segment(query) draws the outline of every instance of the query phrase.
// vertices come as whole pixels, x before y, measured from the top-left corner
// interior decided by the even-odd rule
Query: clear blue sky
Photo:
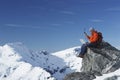
[[[113,45],[116,46],[120,46],[120,35],[119,37],[120,31],[120,0],[0,0],[0,44],[2,45],[6,43],[13,42],[23,42],[25,45],[34,50],[42,50],[44,49],[50,52],[53,52],[61,50],[72,47],[82,45],[79,41],[80,38],[86,39],[85,38],[83,34],[84,28],[88,32],[89,27],[94,27],[98,30],[102,32],[104,37],[104,40],[109,42]]]

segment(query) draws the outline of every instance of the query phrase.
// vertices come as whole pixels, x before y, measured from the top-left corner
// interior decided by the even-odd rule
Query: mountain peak
[[[19,42],[16,43],[10,43],[3,45],[5,46],[0,46],[0,69],[1,67],[0,72],[0,80],[22,80],[20,79],[25,80],[40,80],[38,79],[43,80],[43,79],[46,80],[54,80],[54,79],[51,75],[50,73],[49,73],[41,67],[39,63],[36,62],[39,61],[40,57],[39,57],[40,55],[30,50],[25,46],[24,45],[23,43]]]
[[[82,63],[82,69],[81,67],[82,71],[96,71],[102,74],[105,73],[107,73],[112,72],[116,70],[120,67],[119,62],[120,64],[120,58],[119,60],[120,56],[120,51],[114,47],[110,45],[110,44],[106,42],[102,42],[98,48],[89,48],[87,52],[87,54],[85,54],[85,58],[83,58]]]
[[[0,79],[7,80],[7,79],[14,80],[22,80],[20,79],[27,80],[53,80],[57,79],[58,80],[62,80],[66,74],[76,71],[80,71],[81,63],[81,59],[76,57],[75,55],[75,51],[74,50],[79,47],[75,47],[71,48],[65,50],[49,54],[46,50],[40,51],[33,51],[27,48],[24,44],[20,42],[15,42],[17,43],[8,43],[3,46],[0,46],[0,69],[1,67],[0,74]]]
[[[102,42],[97,48],[91,47],[90,46],[87,50],[87,53],[85,54],[83,60],[82,58],[82,62],[81,73],[77,73],[80,75],[78,76],[73,75],[76,73],[72,73],[68,74],[64,80],[88,80],[88,76],[94,76],[93,75],[93,74],[98,76],[102,76],[104,74],[110,73],[115,71],[119,69],[120,67],[120,51],[114,47],[110,45],[110,44],[106,42]],[[87,75],[82,78],[83,77],[81,77],[83,73]],[[93,80],[95,77],[92,77],[92,79],[89,77],[89,80]],[[89,73],[91,74],[88,74]]]
[[[103,47],[99,49],[93,48],[88,48],[88,51],[86,55],[85,53],[85,58],[82,59],[78,57],[76,57],[76,53],[79,53],[80,49],[80,46],[67,49],[57,52],[53,53],[49,53],[45,50],[41,51],[33,51],[27,48],[24,44],[20,42],[15,42],[17,43],[9,43],[3,46],[0,46],[0,80],[8,80],[6,79],[15,80],[22,80],[20,79],[27,80],[55,80],[55,79],[59,80],[63,80],[63,79],[65,75],[70,73],[75,72],[73,74],[79,79],[82,74],[88,78],[84,78],[84,80],[86,79],[88,80],[90,77],[90,80],[91,80],[96,77],[94,76],[97,75],[105,75],[102,73],[107,73],[115,71],[120,67],[119,64],[120,60],[119,59],[120,55],[120,51],[115,48],[108,43],[104,42],[101,46]],[[80,70],[81,66],[83,68]],[[120,69],[119,71],[116,71],[120,73]],[[66,79],[70,80],[69,78]],[[97,80],[99,78],[95,79]]]

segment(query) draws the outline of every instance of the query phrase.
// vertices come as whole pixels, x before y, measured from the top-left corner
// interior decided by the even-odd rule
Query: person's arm
[[[98,39],[98,34],[97,33],[93,33],[95,34],[90,38],[90,42],[93,43],[97,41]]]
[[[89,39],[90,39],[90,35],[89,37],[86,32],[84,32],[85,36]]]

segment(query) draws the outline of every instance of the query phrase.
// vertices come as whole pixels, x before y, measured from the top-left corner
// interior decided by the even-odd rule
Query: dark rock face
[[[87,52],[84,56],[83,60],[82,61],[82,65],[81,72],[76,72],[66,75],[67,76],[63,79],[66,80],[93,80],[95,77],[95,75],[100,76],[102,76],[102,74],[109,73],[114,71],[120,68],[120,51],[114,47],[110,45],[110,44],[106,42],[102,42],[100,45],[95,48],[91,47],[88,48]]]
[[[89,72],[73,72],[75,73],[71,73],[67,75],[66,76],[64,79],[65,80],[92,80],[96,77],[95,76],[93,73]]]
[[[120,76],[120,75],[114,75],[116,76],[109,77],[103,80],[118,80],[118,79]]]

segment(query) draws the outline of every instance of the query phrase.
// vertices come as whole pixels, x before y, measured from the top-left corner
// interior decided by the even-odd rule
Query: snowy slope
[[[36,62],[35,64],[33,58],[32,60],[32,55],[30,54],[32,54],[25,46],[24,47],[22,43],[16,43],[12,44],[7,44],[3,46],[0,46],[0,80],[54,80],[54,78],[52,78],[50,74],[43,69],[43,68],[36,66]]]
[[[47,51],[39,51],[33,52],[35,51],[30,50],[21,43],[10,43],[3,46],[0,46],[0,80],[62,80],[66,74],[73,72],[80,72],[81,64],[82,59],[77,57],[76,56],[76,52],[74,51],[78,51],[80,48],[80,46],[71,48],[61,51],[49,54]],[[120,69],[118,69],[118,70],[112,73],[106,74],[102,75],[104,76],[99,76],[95,79],[93,80],[103,80],[109,77],[116,76],[118,76],[116,80],[120,80]]]
[[[54,56],[56,56],[57,59],[56,59],[53,58],[48,61],[52,61],[53,64],[54,62],[56,66],[59,67],[58,72],[57,70],[56,74],[52,75],[56,77],[57,77],[58,80],[62,80],[65,75],[72,72],[80,72],[81,64],[82,59],[77,57],[76,58],[76,54],[74,50],[77,48],[80,48],[78,47],[75,47],[71,48],[61,51],[51,54]],[[51,65],[50,65],[51,67],[53,66]]]
[[[76,54],[74,50],[75,49],[80,47],[76,47],[68,49],[58,52],[50,54],[48,52],[44,51],[37,51],[35,52],[30,50],[23,45],[25,44],[19,43],[10,43],[3,46],[0,46],[0,80],[57,80],[61,80],[63,79],[65,75],[71,72],[76,72],[80,71],[81,63],[81,59],[76,57],[75,54]]]
[[[119,69],[114,72],[107,74],[103,74],[103,76],[98,77],[95,79],[93,80],[105,80],[105,79],[113,76],[117,76],[117,79],[109,79],[112,80],[120,80],[120,69]]]

